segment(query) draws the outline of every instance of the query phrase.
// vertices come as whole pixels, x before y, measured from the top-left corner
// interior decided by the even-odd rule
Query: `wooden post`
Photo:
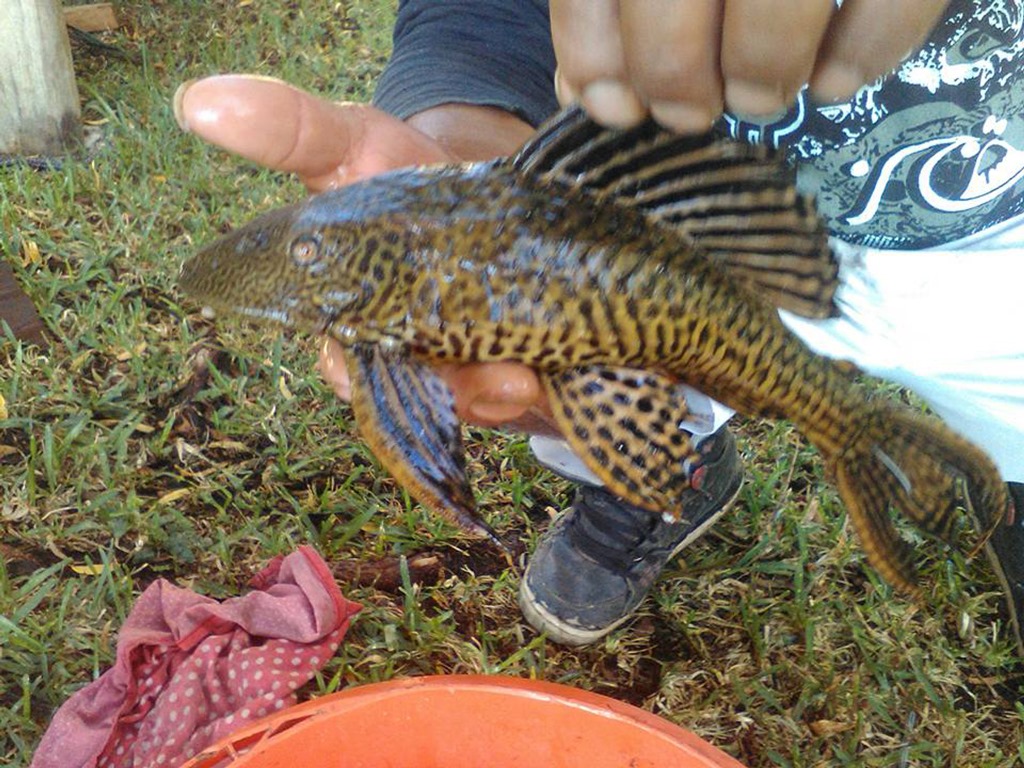
[[[75,146],[80,136],[80,112],[69,43],[62,10],[56,0],[0,0],[0,130],[0,153],[19,155],[61,155]]]

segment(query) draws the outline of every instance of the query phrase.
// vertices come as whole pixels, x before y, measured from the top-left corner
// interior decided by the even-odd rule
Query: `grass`
[[[302,193],[296,183],[227,156],[178,131],[169,98],[180,81],[220,71],[252,71],[281,77],[336,98],[366,99],[387,55],[393,8],[383,0],[331,3],[308,0],[220,2],[165,1],[121,6],[125,27],[105,39],[138,56],[132,61],[76,51],[85,120],[103,130],[105,146],[91,161],[44,174],[21,168],[0,169],[0,247],[44,316],[53,344],[48,350],[0,341],[0,726],[0,764],[24,767],[56,706],[111,664],[118,629],[142,588],[161,576],[219,598],[239,593],[248,577],[272,556],[309,542],[327,557],[348,595],[365,605],[342,648],[305,696],[399,676],[456,671],[542,677],[616,696],[680,722],[751,766],[1007,766],[1024,764],[1023,679],[1006,635],[998,587],[986,567],[922,541],[931,596],[920,606],[895,595],[869,569],[815,454],[787,424],[739,422],[749,479],[735,511],[670,567],[636,619],[593,648],[571,651],[546,642],[523,623],[514,604],[519,570],[413,505],[354,436],[350,413],[313,375],[314,343],[227,322],[213,326],[182,301],[172,287],[179,263],[225,227]],[[470,463],[484,512],[500,532],[529,550],[555,510],[567,505],[572,489],[534,464],[522,437],[470,431]]]

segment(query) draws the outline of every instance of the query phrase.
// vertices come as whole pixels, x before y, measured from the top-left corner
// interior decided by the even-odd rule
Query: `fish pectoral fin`
[[[813,319],[837,315],[834,298],[838,283],[838,262],[828,243],[827,232],[811,197],[796,190],[795,171],[786,164],[780,154],[762,146],[729,139],[713,131],[694,135],[678,135],[650,120],[629,129],[607,128],[594,123],[578,105],[567,107],[542,126],[510,162],[515,170],[529,174],[547,176],[640,210],[657,221],[685,234],[711,259],[776,306]]]
[[[692,494],[691,477],[701,458],[689,433],[678,426],[688,415],[685,398],[675,392],[672,381],[658,374],[630,369],[589,366],[546,374],[542,376],[556,421],[574,451],[611,492],[631,503],[656,513],[668,513],[677,519],[686,513],[684,500]]]
[[[475,501],[467,479],[461,425],[455,413],[452,393],[431,367],[394,350],[386,350],[375,344],[363,343],[347,347],[345,357],[351,384],[351,403],[360,432],[375,455],[389,472],[421,503],[452,520],[469,532],[485,535],[497,542],[497,537],[476,512]]]

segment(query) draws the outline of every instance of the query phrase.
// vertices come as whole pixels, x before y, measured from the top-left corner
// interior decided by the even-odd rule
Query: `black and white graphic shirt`
[[[786,117],[770,125],[756,125],[726,117],[727,130],[737,138],[784,147],[798,165],[801,185],[815,195],[832,231],[843,240],[877,249],[918,249],[940,246],[980,232],[1024,214],[1024,0],[982,2],[952,0],[944,21],[936,28],[920,51],[901,64],[892,76],[861,89],[850,102],[814,107],[803,93]]]

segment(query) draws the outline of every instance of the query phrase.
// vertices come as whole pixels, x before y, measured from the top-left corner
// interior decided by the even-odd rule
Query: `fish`
[[[517,360],[538,372],[554,418],[571,447],[613,494],[654,513],[685,520],[700,456],[692,436],[678,427],[689,415],[680,384],[688,385],[743,414],[790,421],[820,453],[871,565],[897,589],[920,597],[914,549],[894,525],[895,510],[936,539],[955,545],[961,502],[985,538],[1010,509],[1006,486],[988,455],[936,418],[876,393],[845,364],[814,353],[783,325],[779,309],[815,319],[837,315],[838,265],[813,199],[796,188],[793,169],[773,150],[716,135],[678,136],[650,121],[629,129],[602,128],[577,105],[558,112],[514,155],[491,161],[416,167],[392,171],[267,212],[202,249],[183,265],[178,285],[205,306],[332,337],[344,347],[357,429],[379,460],[420,502],[474,532],[495,537],[478,513],[466,473],[462,435],[451,392],[431,367],[435,364]]]

